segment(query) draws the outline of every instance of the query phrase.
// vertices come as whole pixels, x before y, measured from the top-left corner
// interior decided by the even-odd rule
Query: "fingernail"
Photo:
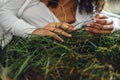
[[[67,36],[72,37],[72,35],[70,34]]]
[[[86,28],[84,29],[87,31],[90,29]]]
[[[94,22],[96,22],[95,18],[93,21]]]
[[[63,38],[61,41],[62,42],[64,42]]]
[[[87,26],[91,26],[89,22],[87,25]]]
[[[73,30],[76,30],[76,28],[73,28]]]

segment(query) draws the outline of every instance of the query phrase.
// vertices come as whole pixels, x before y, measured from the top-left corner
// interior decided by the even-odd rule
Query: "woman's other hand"
[[[93,19],[94,22],[88,23],[86,29],[88,31],[91,33],[96,34],[110,34],[112,31],[114,26],[113,25],[113,20],[110,18],[109,18],[106,16],[102,14],[97,14]]]
[[[60,34],[64,36],[69,38],[73,36],[65,31],[74,31],[75,29],[73,28],[75,27],[70,24],[66,23],[50,23],[48,24],[43,28],[36,29],[36,30],[31,33],[34,34],[35,34],[43,36],[50,36],[61,42],[64,42],[64,40],[57,35]]]

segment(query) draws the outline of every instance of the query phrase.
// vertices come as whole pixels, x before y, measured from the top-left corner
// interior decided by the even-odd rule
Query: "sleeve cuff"
[[[36,27],[29,24],[20,19],[20,20],[17,21],[12,25],[13,27],[11,31],[13,35],[19,36],[24,38],[29,36],[27,35],[30,34],[35,30],[38,29]]]

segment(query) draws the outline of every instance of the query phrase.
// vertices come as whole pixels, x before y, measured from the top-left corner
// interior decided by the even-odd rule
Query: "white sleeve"
[[[36,27],[29,24],[23,20],[18,18],[17,15],[17,14],[19,10],[26,0],[8,0],[10,1],[6,1],[8,2],[1,7],[3,8],[0,8],[0,24],[2,28],[5,32],[8,32],[16,36],[25,37],[28,35],[26,34],[31,34],[36,28]]]
[[[113,22],[113,24],[114,28],[112,32],[119,31],[120,29],[120,15],[115,14],[104,11],[102,11],[102,13],[108,16],[112,19],[113,19],[114,24]]]
[[[112,18],[114,23],[113,26],[114,24],[114,28],[112,32],[119,31],[120,31],[120,19],[116,18]]]

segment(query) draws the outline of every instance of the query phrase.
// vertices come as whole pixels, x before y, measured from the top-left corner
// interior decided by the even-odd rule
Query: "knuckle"
[[[63,31],[62,34],[65,35],[70,35],[68,33]]]
[[[57,34],[53,33],[52,34],[53,37],[57,37]]]

